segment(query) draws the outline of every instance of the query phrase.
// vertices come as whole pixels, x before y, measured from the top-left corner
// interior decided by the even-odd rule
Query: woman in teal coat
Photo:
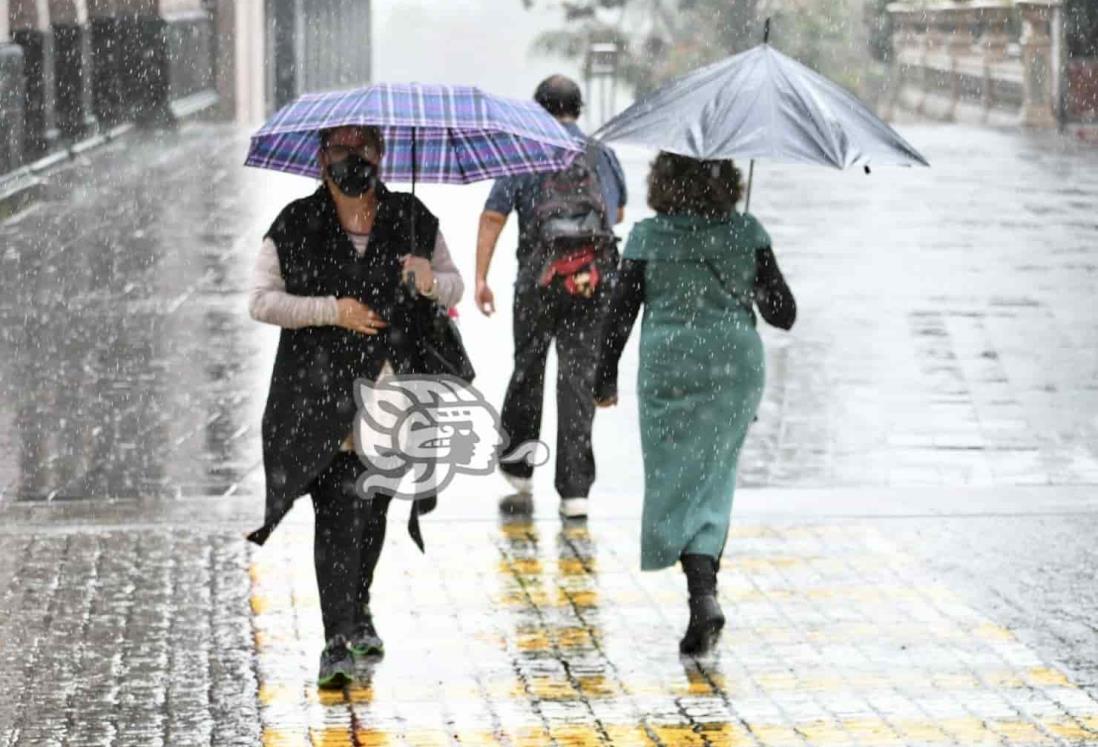
[[[702,161],[662,152],[651,165],[648,202],[657,215],[637,223],[628,239],[606,329],[596,400],[601,407],[616,403],[618,361],[642,302],[645,307],[641,336],[638,387],[645,483],[641,549],[642,570],[657,570],[681,561],[689,590],[690,623],[679,647],[684,654],[702,653],[712,647],[725,621],[716,599],[716,574],[727,536],[739,453],[762,396],[765,368],[763,345],[755,328],[755,306],[768,323],[789,330],[795,318],[795,302],[779,270],[766,232],[754,217],[734,211],[742,190],[741,174],[731,161]]]

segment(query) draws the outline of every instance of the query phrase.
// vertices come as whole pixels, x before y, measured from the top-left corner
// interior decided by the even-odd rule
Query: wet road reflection
[[[0,487],[5,497],[36,500],[87,497],[170,497],[231,494],[256,474],[260,453],[254,436],[263,389],[256,377],[254,325],[241,304],[252,247],[251,235],[270,210],[254,175],[234,165],[241,140],[224,129],[197,127],[163,137],[133,136],[67,168],[51,180],[47,201],[0,227],[0,399],[14,416],[0,436]]]
[[[1094,350],[1098,334],[1090,309],[1098,285],[1092,253],[1098,155],[1053,137],[920,125],[903,130],[934,162],[932,170],[879,170],[872,176],[782,165],[757,172],[755,210],[772,235],[803,313],[791,335],[765,332],[769,382],[760,415],[741,459],[741,481],[752,486],[1088,484],[1098,479]],[[245,293],[259,238],[281,205],[311,189],[312,182],[242,168],[247,134],[230,127],[202,125],[155,135],[135,135],[82,158],[50,177],[46,201],[0,228],[0,500],[255,494],[262,488],[258,431],[276,332],[248,319]],[[424,188],[423,195],[441,218],[459,266],[471,275],[476,221],[488,185]],[[507,382],[506,315],[483,320],[465,300],[461,325],[488,400],[498,404]],[[603,464],[635,464],[637,427],[631,379],[636,345],[625,351],[622,407],[598,415],[595,449]],[[641,218],[648,154],[622,149],[634,196],[627,215]],[[639,494],[639,469],[601,476],[596,488]],[[504,310],[514,258],[500,251],[497,289]],[[513,225],[502,242],[514,242]]]

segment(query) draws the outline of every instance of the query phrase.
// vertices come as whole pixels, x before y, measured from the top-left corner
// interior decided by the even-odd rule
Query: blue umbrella
[[[778,51],[765,42],[759,46],[696,70],[663,85],[609,121],[593,136],[600,140],[630,142],[703,160],[741,158],[756,159],[828,165],[840,169],[858,165],[868,168],[869,162],[929,166],[925,158],[849,91]],[[769,35],[769,19],[763,36]],[[750,177],[747,198],[750,203]]]
[[[411,183],[414,195],[416,181],[461,184],[511,175],[562,170],[586,147],[537,103],[494,96],[472,86],[378,83],[355,89],[305,94],[281,109],[252,136],[245,165],[319,178],[318,154],[321,130],[342,126],[378,126],[385,142],[385,153],[380,166],[381,179]],[[414,216],[410,216],[412,246],[416,246]]]
[[[537,103],[494,96],[471,86],[379,83],[349,90],[305,94],[279,111],[253,135],[245,165],[319,178],[317,159],[320,130],[341,126],[376,126],[381,128],[387,149],[381,164],[381,179],[414,183],[418,181],[463,184],[510,175],[561,170],[585,148]]]

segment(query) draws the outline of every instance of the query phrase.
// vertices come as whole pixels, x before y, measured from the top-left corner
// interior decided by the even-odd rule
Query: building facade
[[[126,122],[156,128],[193,115],[216,116],[253,124],[303,91],[352,86],[370,80],[370,0],[39,0],[0,0],[0,178]]]

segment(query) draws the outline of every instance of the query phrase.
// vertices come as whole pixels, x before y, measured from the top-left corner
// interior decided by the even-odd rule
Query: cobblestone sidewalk
[[[857,745],[1098,744],[1098,704],[1091,636],[1066,657],[1026,630],[1029,624],[1062,634],[1045,613],[1093,621],[1095,599],[1081,588],[1058,606],[1043,600],[1032,624],[1019,611],[1044,581],[1007,552],[970,534],[981,526],[947,519],[763,518],[749,513],[735,524],[719,585],[729,624],[717,653],[699,660],[679,658],[675,644],[687,620],[680,572],[639,573],[635,516],[564,526],[556,519],[500,521],[437,517],[427,525],[429,554],[422,557],[404,536],[390,537],[375,586],[375,613],[387,656],[360,669],[362,681],[344,692],[320,693],[313,685],[322,634],[311,560],[311,513],[302,505],[266,547],[252,551],[228,522],[205,521],[200,510],[192,522],[10,523],[0,533],[0,745],[264,745],[469,744]],[[997,519],[996,537],[1032,538],[1016,525],[1035,525],[1038,537],[1096,529],[1094,515],[1073,517]],[[1083,571],[1087,557],[1072,559],[1048,554],[1055,579]],[[993,588],[1014,606],[986,605],[973,588]],[[1023,580],[1014,592],[987,574]],[[950,572],[949,563],[962,563],[973,576]]]
[[[515,523],[470,522],[447,527],[446,541],[427,565],[402,543],[392,545],[378,584],[378,620],[388,645],[386,659],[363,670],[364,682],[340,694],[319,694],[311,684],[321,639],[314,581],[303,558],[309,556],[309,528],[297,528],[257,555],[251,567],[261,719],[265,744],[487,744],[848,745],[871,744],[1098,744],[1098,702],[999,624],[976,611],[871,523],[848,522],[744,524],[734,529],[719,587],[731,623],[715,655],[698,660],[679,658],[675,644],[685,625],[684,584],[678,573],[639,574],[630,526],[620,522],[591,527],[527,521]]]

